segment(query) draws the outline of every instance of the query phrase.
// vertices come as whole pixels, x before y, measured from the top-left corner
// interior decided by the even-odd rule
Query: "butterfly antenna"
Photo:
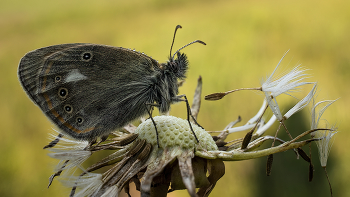
[[[178,52],[186,47],[195,43],[199,43],[205,45],[206,45],[206,43],[200,40],[197,40],[193,41],[191,43],[187,44],[176,51],[172,57],[173,60],[175,56]]]
[[[176,33],[179,28],[183,28],[182,27],[181,25],[177,25],[175,29],[173,38],[170,50],[170,58],[172,55],[172,50],[175,38]]]

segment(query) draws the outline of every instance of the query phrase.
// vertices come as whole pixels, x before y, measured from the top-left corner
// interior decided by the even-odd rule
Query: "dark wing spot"
[[[60,82],[62,78],[60,77],[62,76],[56,76],[55,78],[55,82]]]
[[[84,122],[82,121],[84,121],[82,117],[77,117],[76,120],[77,124],[80,124]]]
[[[58,94],[61,99],[65,99],[67,97],[68,93],[68,89],[66,88],[59,88]]]
[[[71,113],[73,110],[72,106],[70,105],[66,105],[65,104],[64,109],[67,113]]]
[[[82,58],[84,61],[88,61],[91,60],[92,56],[93,55],[89,52],[85,52],[82,54]]]

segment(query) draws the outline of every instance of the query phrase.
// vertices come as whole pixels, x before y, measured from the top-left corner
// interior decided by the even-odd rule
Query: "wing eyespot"
[[[85,61],[90,61],[92,58],[92,53],[90,52],[86,52],[82,53],[82,60]]]
[[[64,107],[64,111],[68,113],[72,113],[73,111],[73,107],[70,105],[65,105]]]
[[[57,83],[61,81],[62,79],[62,77],[58,75],[56,76],[55,77],[55,82]]]
[[[68,89],[66,88],[59,88],[58,93],[58,95],[61,99],[65,99],[68,95]]]
[[[84,121],[85,120],[81,117],[77,117],[76,119],[76,123],[79,125],[81,125]]]

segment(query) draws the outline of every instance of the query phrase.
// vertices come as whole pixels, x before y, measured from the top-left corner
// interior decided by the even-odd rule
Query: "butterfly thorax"
[[[157,90],[156,102],[159,106],[159,111],[162,113],[169,112],[171,104],[178,101],[177,96],[179,92],[178,89],[178,83],[177,83],[179,79],[184,79],[188,66],[188,61],[186,55],[182,53],[177,53],[177,57],[175,60],[170,57],[168,62],[161,64],[161,68],[163,68],[159,77],[157,80]]]

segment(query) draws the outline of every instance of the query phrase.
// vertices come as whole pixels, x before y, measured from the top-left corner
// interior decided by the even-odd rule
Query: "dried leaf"
[[[200,109],[201,101],[202,85],[202,80],[201,75],[198,79],[198,81],[194,96],[191,108],[191,113],[194,118],[197,119],[198,114]]]

